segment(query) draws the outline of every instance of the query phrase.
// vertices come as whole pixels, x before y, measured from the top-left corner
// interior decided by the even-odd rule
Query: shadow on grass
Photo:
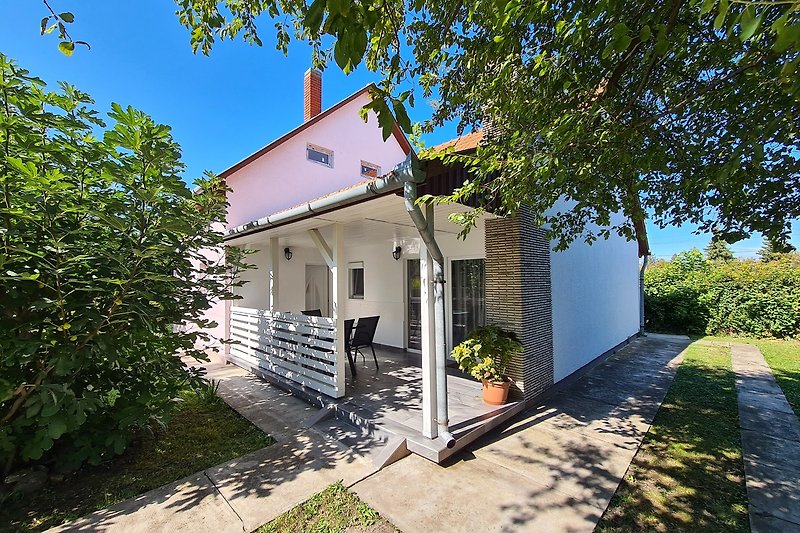
[[[696,344],[691,347],[647,436],[598,527],[600,531],[652,530],[659,531],[749,531],[740,434],[734,375],[730,368],[730,351],[722,346],[701,346]]]
[[[271,438],[237,414],[220,399],[205,401],[190,392],[183,394],[183,402],[165,430],[142,436],[134,441],[125,453],[97,466],[86,465],[76,472],[65,475],[63,481],[54,482],[31,494],[13,495],[0,506],[0,531],[36,531],[46,529],[124,500],[230,459],[267,446],[273,442]]]

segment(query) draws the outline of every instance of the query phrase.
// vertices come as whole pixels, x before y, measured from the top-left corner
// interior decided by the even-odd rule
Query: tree
[[[800,171],[798,123],[800,92],[800,13],[798,0],[601,0],[597,1],[501,0],[407,0],[312,0],[177,0],[179,21],[190,30],[193,49],[209,54],[217,39],[242,38],[260,46],[259,16],[274,21],[276,46],[286,52],[292,37],[310,42],[317,67],[332,61],[347,74],[361,63],[383,77],[370,105],[388,137],[395,116],[404,131],[412,130],[406,109],[418,95],[437,100],[432,118],[420,126],[421,133],[456,119],[461,130],[490,125],[496,133],[471,156],[442,155],[467,164],[475,179],[444,201],[457,201],[467,196],[491,199],[501,214],[514,213],[522,204],[529,205],[562,248],[577,238],[591,242],[615,232],[638,241],[640,256],[649,254],[646,219],[657,225],[693,223],[706,231],[719,224],[722,238],[733,243],[756,230],[776,239],[800,213],[800,193],[796,185]],[[469,229],[486,205],[458,219]],[[619,211],[626,215],[620,222],[612,216]]]
[[[357,3],[338,0],[265,0],[261,2],[178,0],[179,20],[190,30],[193,48],[209,54],[215,40],[242,36],[251,43],[261,44],[256,22],[260,14],[276,20],[277,46],[285,51],[292,36],[312,43],[316,64],[333,61],[347,73],[361,62],[384,77],[371,108],[377,112],[388,136],[390,110],[408,131],[405,104],[413,105],[415,84],[425,98],[437,97],[433,118],[421,127],[426,132],[454,118],[462,129],[494,124],[498,132],[472,156],[444,156],[465,162],[476,178],[446,200],[455,201],[470,195],[498,200],[501,212],[512,213],[522,204],[530,205],[562,247],[578,237],[590,242],[613,232],[638,240],[640,256],[649,253],[645,222],[650,212],[655,225],[694,223],[707,230],[717,223],[723,239],[733,242],[756,230],[773,237],[785,231],[788,221],[800,215],[798,128],[800,76],[794,75],[800,58],[800,11],[796,0],[769,2],[738,0],[623,0],[579,1],[513,0],[439,1],[365,0]],[[481,208],[460,220],[469,228]],[[615,223],[612,215],[620,210],[626,218]]]
[[[227,206],[223,181],[211,176],[198,180],[195,195],[180,180],[180,150],[167,128],[140,111],[112,104],[109,128],[91,106],[90,96],[63,82],[57,92],[48,91],[44,83],[0,54],[0,303],[0,474],[17,464],[35,460],[59,461],[60,468],[74,467],[87,460],[94,463],[123,450],[137,431],[165,420],[180,390],[197,384],[200,373],[188,370],[178,354],[204,361],[209,335],[197,328],[212,326],[202,315],[213,299],[230,297],[230,278],[242,264],[238,255],[228,254],[228,265],[210,261],[211,253],[222,253],[222,234],[212,230],[212,225],[224,220]]]
[[[709,261],[722,262],[728,262],[733,260],[734,256],[730,249],[728,244],[725,240],[721,238],[716,234],[713,234],[708,246],[705,248],[706,257]]]
[[[789,243],[787,237],[782,238],[765,238],[763,244],[758,253],[761,260],[765,263],[776,260],[782,255],[790,253],[795,251],[795,247]]]

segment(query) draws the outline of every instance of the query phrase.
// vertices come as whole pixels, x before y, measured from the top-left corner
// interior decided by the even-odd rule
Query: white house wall
[[[300,204],[311,199],[322,196],[365,180],[360,174],[361,160],[379,165],[383,174],[405,159],[405,154],[395,138],[391,136],[384,142],[374,113],[370,113],[366,123],[359,117],[359,110],[371,100],[366,92],[355,99],[227,177],[227,184],[233,189],[229,194],[228,228],[234,227]],[[306,159],[306,149],[308,142],[333,151],[333,169]]]
[[[637,245],[620,237],[614,236],[606,240],[596,241],[590,246],[581,241],[574,242],[565,252],[551,251],[552,312],[554,361],[554,381],[559,381],[636,333],[639,327],[639,307]]]
[[[403,239],[400,243],[404,253],[398,262],[391,255],[395,242],[382,241],[370,243],[349,242],[345,236],[346,262],[363,262],[365,274],[364,299],[346,299],[343,308],[346,319],[377,315],[381,317],[376,334],[375,343],[401,348],[405,348],[406,326],[406,259],[419,259],[420,238]],[[279,271],[279,299],[277,311],[298,313],[305,309],[305,268],[306,264],[325,265],[324,259],[315,248],[292,246],[292,259],[287,262],[281,248]],[[268,244],[264,243],[249,246],[259,251],[247,256],[247,261],[257,267],[244,272],[241,277],[249,282],[235,291],[242,299],[235,300],[232,305],[264,309],[269,309],[269,284],[270,256]],[[485,256],[483,223],[470,233],[466,241],[458,240],[453,233],[437,232],[437,240],[446,259],[481,258]],[[449,267],[445,272],[448,281],[450,277]]]

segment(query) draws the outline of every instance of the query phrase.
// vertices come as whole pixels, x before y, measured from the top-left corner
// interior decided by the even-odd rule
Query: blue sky
[[[302,77],[310,62],[309,49],[301,43],[293,43],[288,58],[275,49],[269,34],[271,23],[264,24],[264,47],[249,46],[242,41],[217,43],[210,57],[192,54],[187,30],[178,23],[173,0],[138,0],[131,2],[100,0],[49,0],[55,11],[72,11],[77,18],[69,29],[74,39],[88,41],[93,49],[78,48],[72,57],[65,57],[57,49],[57,35],[39,36],[39,20],[48,13],[40,0],[0,0],[0,51],[52,85],[61,80],[68,81],[93,96],[100,111],[109,109],[112,101],[144,110],[158,121],[172,126],[174,137],[182,146],[187,182],[207,169],[219,172],[302,123]],[[692,227],[673,227],[662,230],[651,226],[649,230],[653,255],[665,258],[692,247],[704,248],[709,240],[707,235],[692,235]],[[346,77],[335,65],[324,72],[323,106],[327,108],[377,78],[362,68]],[[753,256],[762,243],[759,236],[732,245],[737,256]],[[455,127],[450,125],[423,139],[429,146],[454,137]],[[411,110],[411,120],[424,120],[430,112],[430,105],[418,97],[416,109]]]

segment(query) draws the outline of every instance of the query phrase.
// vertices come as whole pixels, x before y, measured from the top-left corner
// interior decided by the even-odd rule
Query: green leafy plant
[[[212,379],[213,380],[201,382],[195,391],[199,399],[203,404],[210,405],[220,401],[219,395],[218,397],[221,381]]]
[[[460,369],[477,379],[498,382],[505,381],[507,368],[513,357],[517,353],[523,348],[515,333],[501,328],[495,325],[488,325],[476,328],[469,334],[468,338],[453,349],[451,355],[458,364]]]
[[[180,391],[197,380],[202,371],[188,368],[178,354],[205,360],[205,351],[214,341],[205,330],[215,325],[204,316],[214,300],[231,297],[237,271],[245,266],[236,250],[224,251],[220,228],[227,210],[224,181],[209,174],[197,181],[194,194],[181,180],[180,148],[166,127],[134,108],[112,104],[109,127],[93,108],[90,96],[63,82],[57,92],[48,91],[45,83],[0,54],[0,332],[0,470],[35,461],[53,463],[60,469],[73,469],[85,461],[96,463],[123,451],[138,431],[166,420]]]
[[[706,261],[698,250],[680,253],[670,261],[658,261],[645,272],[645,314],[648,330],[683,333],[788,338],[800,336],[800,257],[796,254],[782,254],[767,263],[755,260]]]

